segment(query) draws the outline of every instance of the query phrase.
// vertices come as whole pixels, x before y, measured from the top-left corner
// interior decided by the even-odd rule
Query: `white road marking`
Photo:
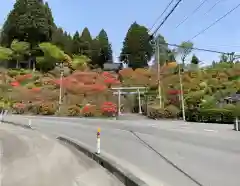
[[[217,133],[219,131],[210,129],[204,129],[204,131],[209,132],[213,132]]]

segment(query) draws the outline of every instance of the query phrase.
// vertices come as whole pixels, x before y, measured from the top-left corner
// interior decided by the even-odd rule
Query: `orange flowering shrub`
[[[39,114],[44,115],[54,115],[56,111],[56,105],[55,107],[54,103],[48,102],[49,103],[44,102],[46,103],[41,103],[39,109]]]
[[[91,117],[95,116],[96,112],[96,107],[97,106],[88,104],[86,105],[82,108],[81,113],[84,117]]]
[[[123,78],[130,78],[132,76],[133,72],[134,72],[132,68],[127,68],[123,69],[119,71],[119,75]]]
[[[135,74],[143,76],[147,76],[147,77],[151,76],[151,72],[147,69],[141,68],[137,68],[134,72]]]
[[[79,116],[80,115],[80,111],[81,111],[79,107],[75,105],[71,106],[69,106],[67,112],[68,110],[67,115],[70,116]]]

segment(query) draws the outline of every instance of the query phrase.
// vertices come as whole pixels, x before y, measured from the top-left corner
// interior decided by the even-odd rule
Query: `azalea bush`
[[[26,104],[22,103],[18,102],[20,103],[17,103],[13,104],[12,109],[13,113],[16,114],[24,114],[26,110],[27,106],[26,108]]]
[[[115,103],[109,102],[104,102],[101,107],[101,112],[103,116],[105,116],[112,117],[116,115],[117,111],[117,107]]]
[[[81,112],[80,108],[78,106],[74,105],[70,106],[67,108],[67,116],[79,116]]]
[[[54,115],[57,110],[57,109],[54,103],[48,102],[44,102],[46,103],[41,103],[39,107],[39,114],[42,115]]]
[[[88,104],[84,106],[83,107],[81,111],[82,116],[87,117],[92,117],[96,115],[97,108],[96,110],[96,105],[92,105]]]

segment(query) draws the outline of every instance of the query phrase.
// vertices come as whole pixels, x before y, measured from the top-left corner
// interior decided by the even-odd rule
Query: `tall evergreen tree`
[[[89,28],[84,28],[80,38],[81,42],[80,41],[81,54],[87,56],[87,57],[91,57],[91,48],[92,38],[90,33],[88,29]]]
[[[66,53],[70,55],[72,54],[72,37],[66,32],[64,32],[62,28],[56,28],[53,33],[52,36],[52,43],[59,47],[62,50]]]
[[[17,0],[12,11],[10,13],[6,21],[3,26],[3,37],[2,41],[4,45],[9,45],[14,39],[18,39],[20,41],[25,41],[29,42],[32,46],[36,46],[38,42],[51,41],[51,36],[53,25],[53,18],[49,17],[50,15],[50,8],[44,4],[42,0]]]
[[[54,22],[54,20],[51,9],[49,6],[48,2],[45,2],[45,8],[46,16],[48,20],[48,24],[50,28],[50,36],[51,38],[53,33],[57,28],[57,27]]]
[[[101,66],[99,67],[103,68],[103,64],[107,62],[108,61],[112,61],[112,51],[111,44],[109,42],[107,34],[105,30],[103,29],[102,29],[97,37],[97,39],[99,43],[99,47],[100,51],[99,55],[98,66]]]
[[[129,67],[136,68],[141,68],[147,66],[147,63],[150,59],[153,53],[153,48],[151,44],[149,42],[149,38],[150,36],[146,27],[140,25],[135,22],[130,26],[130,27],[126,35],[125,39],[123,43],[123,47],[120,56],[120,61],[125,61],[128,55],[128,59]]]
[[[191,60],[191,64],[196,64],[196,65],[200,63],[198,62],[200,62],[198,58],[194,53]]]
[[[81,44],[80,35],[78,31],[76,31],[73,37],[72,48],[72,53],[75,54],[81,54]]]
[[[100,48],[100,44],[98,39],[96,38],[94,38],[91,43],[91,58],[90,56],[91,60],[91,64],[94,66],[100,66],[97,64],[99,64]]]

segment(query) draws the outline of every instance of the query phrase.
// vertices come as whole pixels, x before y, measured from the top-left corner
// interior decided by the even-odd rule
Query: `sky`
[[[84,27],[88,27],[93,37],[97,35],[102,28],[106,30],[110,41],[112,45],[115,59],[119,55],[122,47],[122,43],[124,39],[129,26],[135,21],[140,24],[150,28],[165,8],[170,1],[171,0],[123,0],[119,1],[105,0],[70,0],[66,1],[60,0],[47,0],[52,10],[56,24],[72,34],[77,30],[81,32]],[[209,0],[194,14],[191,12],[204,0],[183,0],[178,7],[161,28],[160,27],[159,33],[164,36],[168,43],[180,44],[183,41],[187,41],[203,29],[207,27],[230,10],[239,4],[239,0],[223,0],[211,11],[207,14],[205,14],[210,8],[215,3],[220,0]],[[240,7],[235,11],[233,12],[214,26],[193,40],[194,46],[200,48],[204,48],[228,52],[240,52],[240,26],[239,22],[240,12]],[[2,0],[0,8],[0,25],[3,24],[9,12],[12,8],[16,0]],[[200,59],[204,64],[208,64],[219,58],[219,54],[215,54],[206,52],[201,52],[193,51]],[[187,21],[177,28],[176,27],[185,17],[191,15]],[[163,18],[168,12],[170,8],[158,23],[159,24]]]

